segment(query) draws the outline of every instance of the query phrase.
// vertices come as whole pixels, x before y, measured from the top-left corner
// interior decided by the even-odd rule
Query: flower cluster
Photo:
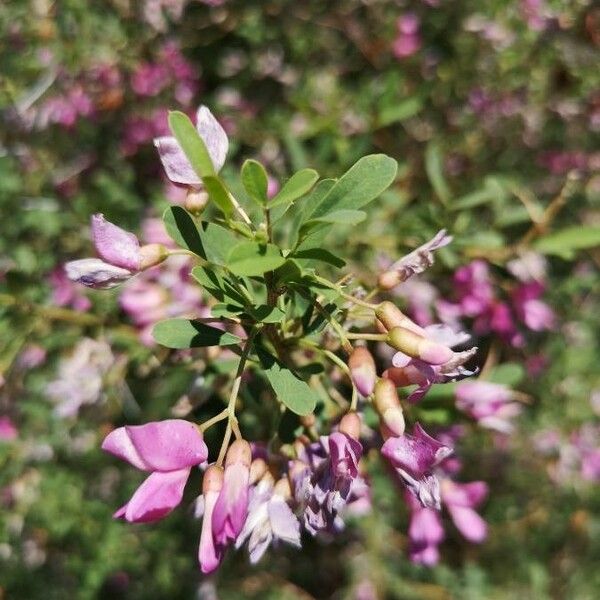
[[[103,449],[150,474],[129,501],[114,514],[130,522],[150,522],[167,516],[181,501],[192,467],[203,469],[202,495],[196,503],[196,514],[202,518],[198,558],[203,573],[217,569],[229,547],[247,544],[251,562],[257,562],[271,545],[285,543],[300,548],[302,530],[313,536],[341,532],[347,514],[360,514],[370,507],[371,492],[363,454],[363,443],[378,444],[395,477],[403,486],[411,516],[409,532],[413,560],[431,565],[437,558],[437,546],[443,538],[439,513],[444,505],[458,528],[469,541],[481,542],[486,534],[485,524],[474,510],[488,492],[482,481],[462,484],[451,479],[453,436],[433,437],[416,421],[407,433],[404,412],[398,389],[411,388],[404,396],[409,404],[419,403],[433,385],[472,376],[477,369],[470,365],[477,352],[468,334],[445,323],[417,324],[388,299],[374,304],[309,271],[290,274],[285,285],[273,282],[296,248],[280,253],[272,235],[271,211],[316,182],[311,169],[296,174],[276,192],[261,164],[247,160],[241,172],[246,192],[264,206],[267,221],[258,228],[218,175],[228,154],[228,139],[224,129],[206,107],[198,108],[195,126],[181,113],[173,115],[172,135],[154,140],[168,179],[186,190],[185,208],[171,209],[170,235],[184,248],[174,245],[155,221],[144,222],[148,244],[142,245],[136,236],[107,221],[102,214],[92,216],[92,238],[98,257],[69,262],[64,269],[71,280],[95,289],[108,289],[128,281],[119,301],[145,335],[173,348],[237,345],[240,358],[225,410],[200,424],[174,419],[115,429],[105,438]],[[301,417],[289,443],[251,445],[243,436],[236,412],[241,381],[265,377],[280,404]],[[332,362],[332,378],[344,374],[352,389],[351,400],[329,423],[314,416],[317,397],[292,362],[305,359],[313,352]],[[459,384],[457,405],[487,427],[506,432],[509,418],[516,414],[508,391],[491,383]],[[379,292],[402,285],[434,264],[434,252],[453,240],[443,229],[431,240],[390,265],[379,277]],[[354,320],[321,305],[322,290],[328,290],[348,305],[343,311],[366,310],[373,331],[354,331]],[[221,420],[228,424],[217,460],[210,461],[203,433]],[[285,326],[285,309],[294,310],[289,288],[313,299],[312,311],[301,308],[295,325]],[[381,437],[364,440],[362,411],[370,403],[379,419]],[[317,331],[327,322],[340,341],[332,350],[315,342],[310,332],[297,334],[308,322],[308,332]],[[213,246],[205,233],[222,236],[227,227],[246,238],[239,243],[228,233],[231,249]],[[379,367],[367,344],[374,341],[388,348],[386,363]],[[267,304],[252,305],[255,288],[251,280],[264,284]],[[215,224],[202,220],[211,202],[224,214]],[[192,274],[206,289],[197,288],[188,277],[196,258],[202,259]],[[204,302],[206,291],[221,303]],[[317,206],[313,211],[317,218],[328,209]],[[522,304],[538,301],[526,292]],[[306,240],[306,226],[299,233],[300,240]],[[220,275],[216,269],[224,260],[225,268]],[[529,320],[538,307],[528,307]],[[301,269],[290,261],[288,268]]]

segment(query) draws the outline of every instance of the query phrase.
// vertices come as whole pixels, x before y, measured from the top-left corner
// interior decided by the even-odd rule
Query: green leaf
[[[277,307],[266,305],[253,306],[248,312],[257,321],[265,323],[280,323],[285,317],[285,313]]]
[[[205,259],[207,258],[203,243],[198,229],[191,214],[181,207],[177,206],[173,206],[166,209],[163,214],[163,221],[168,234],[178,246],[185,248],[191,251]]]
[[[283,205],[291,205],[294,201],[308,193],[312,188],[318,179],[319,175],[314,169],[304,169],[294,174],[284,185],[283,187],[269,203],[269,208],[274,208]]]
[[[230,252],[227,261],[227,266],[233,274],[240,276],[257,276],[276,269],[285,263],[285,258],[281,256],[279,248],[271,244],[260,244],[256,242],[242,242],[233,247]]]
[[[239,317],[239,315],[243,313],[245,309],[241,306],[235,304],[225,303],[217,303],[211,307],[211,315],[215,317],[223,317],[227,318],[234,317]]]
[[[588,226],[573,226],[545,236],[535,242],[533,246],[535,250],[544,254],[555,255],[567,259],[574,258],[577,250],[592,248],[600,245],[600,227]]]
[[[380,111],[377,123],[379,127],[385,127],[394,123],[402,121],[414,116],[419,113],[423,106],[423,103],[421,99],[417,97],[412,97],[400,102],[392,105],[385,108]]]
[[[320,248],[308,248],[310,249],[301,250],[294,253],[293,257],[298,259],[311,260],[316,260],[330,264],[338,268],[342,268],[346,264],[344,260],[338,257],[327,250]]]
[[[365,220],[367,215],[364,211],[344,209],[343,210],[339,210],[328,213],[322,216],[311,220],[306,223],[306,226],[314,222],[318,222],[338,224],[346,224],[355,225]]]
[[[220,302],[227,300],[242,306],[246,304],[246,300],[244,296],[236,290],[234,286],[225,278],[220,275],[209,267],[205,266],[197,266],[192,269],[192,276],[203,288]]]
[[[257,202],[260,206],[265,206],[268,200],[267,195],[268,181],[267,174],[262,164],[252,159],[248,159],[243,164],[241,172],[242,183],[246,192],[250,198]]]
[[[202,222],[202,226],[200,233],[206,255],[206,258],[209,262],[224,266],[226,262],[228,254],[231,248],[239,242],[236,236],[227,229],[215,223]]]
[[[397,171],[397,161],[383,154],[367,155],[357,161],[340,179],[335,182],[313,211],[304,213],[304,220],[311,218],[315,219],[339,210],[356,210],[366,205],[378,196],[391,185],[395,178]]]
[[[162,321],[156,324],[153,329],[152,334],[155,340],[160,344],[167,347],[177,349],[181,349],[212,346],[225,346],[239,344],[242,340],[238,336],[204,324],[197,321],[180,318],[175,318]]]
[[[302,416],[310,414],[314,411],[319,396],[307,383],[300,379],[268,353],[264,352],[259,352],[259,357],[263,367],[263,373],[269,382],[275,393],[279,401],[283,403],[287,408],[296,414]]]
[[[208,193],[210,198],[217,206],[228,220],[234,212],[234,206],[228,191],[221,180],[218,176],[205,176],[203,179],[203,183]]]
[[[206,177],[215,175],[214,167],[206,146],[196,129],[187,115],[179,111],[171,111],[168,117],[168,123],[171,131],[178,142],[194,170],[203,180]]]
[[[439,147],[436,143],[430,143],[427,147],[425,153],[425,169],[430,182],[437,196],[443,204],[447,204],[451,197],[451,193],[444,176],[443,169],[443,156]]]

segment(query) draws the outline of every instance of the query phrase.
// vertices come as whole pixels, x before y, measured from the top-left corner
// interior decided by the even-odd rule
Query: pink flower
[[[0,441],[12,441],[18,437],[18,430],[11,419],[7,416],[0,416]]]
[[[203,573],[207,574],[212,572],[218,568],[223,556],[224,548],[216,542],[213,531],[213,519],[214,509],[223,486],[223,468],[213,465],[208,467],[204,475],[203,482],[203,508],[204,512],[200,540],[198,556],[200,567]]]
[[[154,139],[155,146],[158,150],[159,156],[168,178],[174,183],[192,186],[201,186],[201,180],[198,174],[194,171],[185,154],[174,137],[166,136]],[[209,155],[217,172],[223,167],[227,153],[229,144],[226,132],[206,106],[199,106],[196,117],[196,127],[199,134],[206,146]]]
[[[141,426],[125,426],[112,431],[105,439],[102,445],[102,449],[128,462],[138,469],[150,472],[150,476],[142,483],[129,501],[115,513],[114,517],[123,517],[130,522],[148,522],[160,519],[170,513],[181,501],[185,485],[189,476],[191,467],[206,462],[208,451],[202,435],[195,425],[187,421],[175,419],[149,423]]]
[[[433,508],[425,507],[417,500],[413,494],[406,492],[405,499],[410,509],[410,521],[408,530],[409,544],[409,554],[410,560],[414,563],[429,566],[436,564],[439,560],[439,555],[438,546],[444,539],[445,535],[441,519],[440,513]]]
[[[230,447],[227,454],[223,486],[215,505],[212,520],[213,533],[216,543],[224,547],[229,543],[234,541],[240,533],[244,525],[248,513],[250,467],[252,456],[250,444],[244,440],[236,440]]]
[[[91,306],[91,301],[81,293],[81,288],[78,288],[68,277],[63,266],[59,266],[50,273],[48,280],[52,289],[51,302],[57,306],[68,306],[77,311],[87,311]]]
[[[484,482],[478,481],[467,483],[458,483],[448,479],[443,479],[441,486],[441,498],[448,511],[453,522],[462,535],[469,541],[475,543],[481,543],[487,536],[487,525],[474,508],[481,504],[488,494],[488,487]]]
[[[503,433],[511,433],[514,427],[511,420],[521,412],[521,406],[513,401],[513,391],[505,385],[482,381],[460,382],[456,388],[456,406],[473,418],[483,427]]]
[[[416,422],[412,435],[406,434],[391,437],[383,444],[381,452],[388,459],[407,488],[425,506],[439,509],[440,503],[439,481],[433,473],[433,468],[452,453],[452,449],[427,434],[420,425]]]
[[[398,32],[397,36],[393,43],[392,49],[396,58],[403,59],[415,54],[421,46],[421,38],[419,30],[420,26],[419,18],[414,13],[408,13],[398,18],[396,25]]]
[[[512,298],[516,313],[521,321],[530,329],[534,331],[541,331],[554,328],[555,320],[555,315],[551,308],[544,302],[540,298],[544,291],[544,285],[536,281],[532,281],[521,285],[512,293]]]

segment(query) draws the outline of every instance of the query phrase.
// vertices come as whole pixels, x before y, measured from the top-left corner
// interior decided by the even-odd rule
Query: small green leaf
[[[168,234],[178,246],[188,249],[204,259],[207,258],[200,233],[191,215],[184,208],[177,206],[173,206],[166,209],[163,214],[163,221]]]
[[[443,204],[447,204],[451,197],[451,193],[444,176],[443,167],[443,156],[439,147],[436,143],[430,143],[427,147],[425,153],[425,169],[430,182],[437,196]]]
[[[595,247],[600,245],[600,227],[588,226],[577,226],[566,228],[545,236],[538,240],[533,246],[535,250],[544,254],[555,255],[563,258],[570,259],[577,255],[575,251]]]
[[[156,324],[153,329],[152,334],[155,340],[160,344],[167,347],[177,349],[181,349],[212,346],[225,346],[238,344],[242,341],[238,336],[204,324],[197,321],[180,318],[175,318],[162,321]]]
[[[367,155],[357,161],[340,179],[336,181],[312,212],[304,212],[304,220],[314,219],[338,210],[354,210],[362,208],[378,196],[391,185],[397,174],[397,161],[383,154]]]
[[[272,356],[264,352],[259,352],[259,357],[263,367],[263,373],[269,382],[275,393],[279,401],[283,403],[286,407],[297,415],[304,416],[312,413],[316,406],[319,396],[307,383],[300,379],[288,369],[282,365]]]
[[[267,174],[262,164],[252,159],[248,159],[243,164],[241,172],[242,183],[246,192],[250,198],[257,202],[260,206],[265,206],[267,202],[267,197],[268,179]]]
[[[204,180],[205,177],[215,175],[214,167],[211,159],[205,144],[187,115],[179,111],[173,111],[169,113],[168,120],[169,126],[171,131],[181,147],[195,172]]]
[[[227,266],[233,274],[240,276],[257,276],[276,269],[285,263],[285,258],[281,256],[279,248],[271,244],[260,244],[256,242],[242,242],[233,247],[230,252],[227,261]]]
[[[211,307],[211,315],[215,317],[223,317],[228,318],[233,317],[237,317],[244,312],[244,308],[235,304],[223,303],[217,303]]]
[[[284,185],[283,187],[269,203],[269,208],[274,208],[283,205],[291,205],[294,201],[308,193],[312,188],[318,179],[319,175],[314,169],[304,169],[294,174]]]
[[[225,216],[226,218],[230,218],[234,211],[234,206],[229,194],[229,193],[221,180],[218,176],[205,176],[203,179],[203,183],[208,193],[210,198],[217,206]]]
[[[312,219],[305,224],[307,225],[313,222],[318,222],[338,224],[346,224],[355,225],[365,220],[367,215],[364,211],[344,209],[331,212],[318,218]]]
[[[398,103],[395,103],[381,110],[379,114],[378,123],[377,123],[379,127],[385,127],[394,123],[402,121],[414,116],[419,113],[423,106],[423,103],[421,99],[417,97],[412,97]]]
[[[232,284],[225,278],[220,275],[209,267],[196,266],[191,271],[192,276],[203,288],[220,302],[227,300],[239,305],[245,305],[246,300],[242,294],[238,292]]]
[[[309,260],[317,260],[334,266],[341,269],[346,264],[344,260],[338,257],[327,250],[320,248],[309,248],[309,249],[298,251],[294,253],[293,257],[298,259]]]

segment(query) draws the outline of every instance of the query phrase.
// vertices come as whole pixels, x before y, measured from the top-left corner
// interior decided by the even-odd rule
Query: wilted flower
[[[112,431],[105,439],[102,445],[103,449],[128,462],[138,469],[152,473],[139,487],[129,501],[114,514],[115,517],[122,517],[131,522],[148,522],[161,519],[173,510],[182,500],[184,488],[192,467],[207,461],[208,450],[199,429],[190,422],[175,419],[149,423],[141,426],[125,426]]]
[[[379,285],[384,289],[390,289],[413,276],[423,272],[434,264],[434,257],[433,252],[449,244],[453,240],[452,236],[447,235],[446,230],[440,230],[433,238],[410,253],[392,264],[379,278]]]

